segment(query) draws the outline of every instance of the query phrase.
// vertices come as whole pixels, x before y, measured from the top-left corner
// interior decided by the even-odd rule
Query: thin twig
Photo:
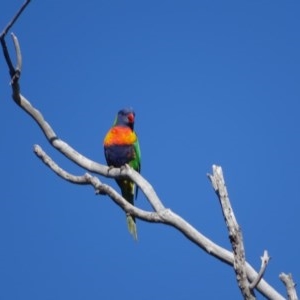
[[[270,259],[270,255],[269,257],[267,250],[265,250],[263,256],[261,258],[261,267],[256,279],[255,280],[251,282],[250,286],[251,287],[249,288],[253,290],[255,288],[262,278],[265,272],[265,271]]]
[[[40,158],[45,165],[49,167],[52,171],[60,177],[67,181],[71,183],[83,185],[87,185],[90,184],[85,175],[79,176],[73,175],[69,173],[55,163],[51,157],[47,155],[45,151],[38,145],[34,145],[33,149],[38,158]]]
[[[14,34],[15,33],[11,33],[11,34],[13,41],[14,45],[17,58],[17,64],[15,68],[17,71],[21,72],[22,66],[22,57],[21,53],[20,46],[18,39]]]
[[[30,2],[32,0],[26,0],[20,8],[19,10],[7,25],[1,33],[0,36],[1,41],[2,41],[10,29],[14,24],[20,16]]]
[[[16,83],[18,86],[18,81],[20,77],[20,75],[22,68],[22,58],[21,51],[20,47],[19,42],[16,36],[12,33],[11,35],[13,40],[13,42],[15,49],[17,59],[17,63],[15,68],[14,69],[14,74],[12,75],[11,82],[12,85]]]

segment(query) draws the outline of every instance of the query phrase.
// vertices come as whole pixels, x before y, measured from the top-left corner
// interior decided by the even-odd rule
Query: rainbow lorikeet
[[[140,173],[141,165],[141,154],[138,139],[134,130],[135,112],[131,109],[121,109],[118,113],[112,127],[110,129],[107,133],[104,139],[104,150],[105,156],[108,166],[121,167],[127,164]],[[134,182],[128,179],[115,179],[121,190],[122,196],[130,203],[134,206],[134,199],[137,195],[137,188]],[[127,213],[127,220],[128,230],[137,241],[137,232],[135,218]]]

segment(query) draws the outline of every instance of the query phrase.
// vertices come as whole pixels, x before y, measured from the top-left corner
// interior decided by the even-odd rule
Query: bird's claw
[[[112,166],[108,166],[107,175],[109,175],[110,170],[114,168],[114,166],[110,165]]]
[[[120,167],[120,170],[121,172],[126,170],[130,168],[131,167],[127,164],[123,165]]]

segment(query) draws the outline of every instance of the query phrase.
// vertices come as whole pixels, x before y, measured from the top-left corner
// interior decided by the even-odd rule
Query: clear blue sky
[[[179,214],[209,238],[230,250],[227,232],[217,199],[206,176],[214,163],[223,167],[232,205],[243,232],[247,259],[257,269],[264,249],[273,257],[264,278],[285,296],[285,289],[278,276],[281,272],[292,273],[296,282],[300,282],[299,242],[300,210],[299,178],[300,162],[300,118],[300,39],[300,2],[271,0],[202,1],[61,1],[45,0],[32,2],[13,29],[19,38],[23,55],[22,92],[44,115],[61,138],[89,158],[104,163],[102,139],[120,108],[131,106],[136,110],[136,130],[139,136],[142,153],[142,174],[151,183],[166,206]],[[7,69],[1,55],[0,64],[1,187],[0,214],[0,300],[120,299],[142,300],[163,299],[242,299],[232,269],[206,254],[171,227],[138,221],[139,241],[135,243],[127,231],[124,213],[107,197],[95,196],[92,188],[72,185],[57,177],[36,158],[32,151],[33,144],[38,143],[65,169],[79,175],[86,172],[72,164],[49,146],[38,126],[12,102]],[[23,0],[1,0],[0,28],[3,28]],[[147,210],[149,206],[141,193],[136,205]],[[102,179],[117,188],[112,179]]]

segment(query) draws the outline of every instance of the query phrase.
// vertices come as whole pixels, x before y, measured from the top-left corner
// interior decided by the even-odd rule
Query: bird
[[[120,168],[127,164],[140,174],[141,168],[141,153],[137,135],[134,130],[135,116],[135,111],[131,108],[124,108],[119,111],[112,126],[106,134],[103,142],[105,158],[108,166],[113,167]],[[133,205],[138,193],[138,188],[134,182],[127,178],[125,179],[116,179],[116,181],[121,190],[121,194],[127,201]],[[137,240],[137,230],[135,217],[130,215],[128,212],[126,215],[128,230],[135,240]]]

